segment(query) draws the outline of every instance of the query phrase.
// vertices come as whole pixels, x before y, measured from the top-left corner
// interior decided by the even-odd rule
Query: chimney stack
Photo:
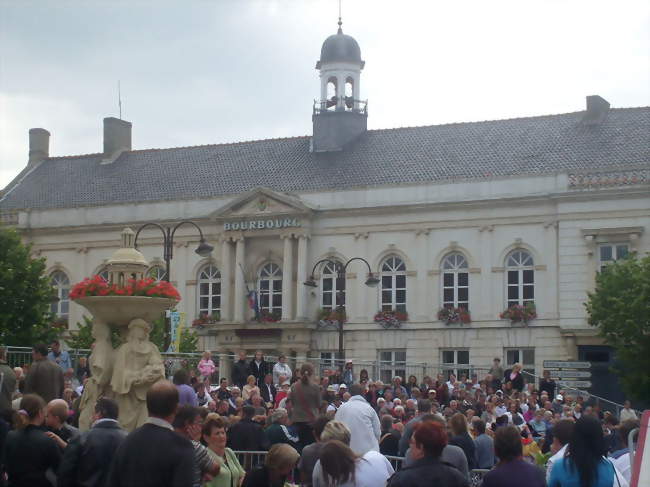
[[[33,128],[29,130],[29,157],[28,164],[34,164],[48,158],[49,156],[49,143],[50,133],[46,130],[42,128]]]
[[[117,154],[122,151],[131,151],[131,132],[132,126],[131,122],[126,121],[113,117],[108,117],[103,119],[104,127],[104,134],[103,149],[104,155],[107,159]]]
[[[581,121],[586,125],[596,125],[602,123],[607,115],[610,105],[605,99],[597,95],[586,96],[586,111]]]

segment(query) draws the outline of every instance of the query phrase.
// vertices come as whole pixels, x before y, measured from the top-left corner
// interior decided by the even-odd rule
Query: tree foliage
[[[650,324],[650,255],[640,259],[635,256],[631,256],[608,265],[597,275],[595,292],[590,293],[586,305],[589,316],[589,324],[598,328],[600,335],[605,339],[606,343],[615,349],[617,359],[620,365],[616,371],[619,375],[624,390],[629,396],[645,402],[650,401]]]
[[[53,291],[49,278],[45,275],[46,265],[44,257],[36,259],[31,256],[31,245],[23,244],[17,231],[9,228],[0,228],[0,344],[19,346],[31,346],[38,342],[49,342],[59,335],[60,330],[50,325],[54,318],[50,310]]]

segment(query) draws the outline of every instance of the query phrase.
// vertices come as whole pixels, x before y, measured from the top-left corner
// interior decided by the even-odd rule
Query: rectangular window
[[[320,352],[320,376],[322,377],[326,369],[334,370],[339,369],[342,364],[342,359],[338,352],[330,351],[332,352]]]
[[[379,352],[379,379],[385,384],[390,384],[394,376],[400,376],[404,380],[406,372],[406,350],[383,350]]]
[[[523,367],[523,371],[535,375],[535,348],[508,348],[504,350],[506,359],[506,368],[511,368],[516,363],[521,363]],[[525,381],[530,383],[534,379],[529,375],[524,374]]]
[[[450,374],[454,374],[458,378],[464,373],[468,379],[470,376],[470,363],[469,350],[463,349],[453,349],[449,350],[441,350],[441,360],[443,367],[443,373],[446,379],[449,379]]]
[[[626,244],[604,244],[599,246],[599,270],[603,270],[606,265],[610,263],[623,258],[627,256],[629,252],[629,246]]]

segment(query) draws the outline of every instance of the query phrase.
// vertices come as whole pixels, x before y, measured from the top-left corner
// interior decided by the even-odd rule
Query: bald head
[[[167,380],[162,380],[152,385],[147,394],[146,399],[148,411],[150,416],[166,419],[175,415],[179,400],[179,395],[176,386]]]
[[[46,411],[46,422],[47,426],[56,429],[58,429],[67,421],[69,409],[66,401],[62,399],[54,399],[48,403]]]

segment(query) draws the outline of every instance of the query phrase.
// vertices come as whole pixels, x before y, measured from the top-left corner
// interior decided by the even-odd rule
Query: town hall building
[[[373,379],[389,380],[392,375],[435,373],[441,365],[458,372],[489,367],[494,357],[502,357],[504,366],[520,361],[528,372],[540,374],[545,360],[591,360],[605,374],[614,356],[588,324],[584,304],[600,268],[630,253],[650,252],[650,108],[612,108],[601,96],[587,96],[584,111],[514,119],[377,130],[367,130],[368,109],[360,94],[364,63],[358,43],[340,29],[324,41],[316,68],[320,76],[320,97],[313,109],[313,133],[307,136],[177,148],[133,150],[131,142],[132,123],[115,118],[104,118],[104,147],[98,154],[49,157],[49,132],[42,128],[30,129],[29,163],[0,194],[1,222],[17,227],[36,254],[44,257],[60,299],[52,308],[73,328],[85,311],[67,298],[70,286],[90,275],[102,273],[105,261],[119,246],[120,232],[127,226],[136,232],[149,221],[167,228],[189,219],[201,229],[204,242],[215,248],[210,254],[194,252],[202,240],[196,225],[182,223],[175,232],[171,256],[164,256],[161,229],[151,224],[138,233],[137,246],[150,263],[152,276],[166,278],[165,258],[171,257],[170,278],[183,297],[178,306],[190,325],[196,319],[202,347],[220,354],[259,349],[272,356],[284,353],[298,361],[306,357],[330,364],[338,355],[340,337],[345,358],[379,366],[369,371]],[[501,317],[505,310],[516,305],[525,319]],[[222,373],[227,373],[230,360],[221,358]]]

